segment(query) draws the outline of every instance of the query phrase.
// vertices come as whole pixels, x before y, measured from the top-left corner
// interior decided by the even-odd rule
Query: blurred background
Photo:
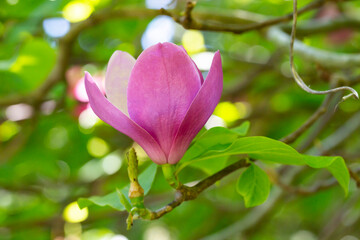
[[[340,188],[327,172],[305,168],[292,177],[291,187],[275,183],[267,203],[254,208],[246,209],[243,200],[233,187],[239,173],[232,174],[201,195],[198,199],[185,203],[157,221],[136,221],[131,231],[126,230],[126,213],[107,207],[93,206],[80,210],[76,202],[78,198],[107,194],[128,183],[124,153],[134,144],[131,140],[97,118],[89,106],[84,86],[84,71],[90,72],[99,85],[103,84],[107,61],[115,50],[125,51],[136,57],[146,48],[159,42],[171,42],[183,46],[206,77],[215,51],[220,50],[223,62],[224,88],[222,99],[205,128],[217,126],[236,127],[247,119],[251,123],[249,135],[261,135],[279,139],[294,131],[320,107],[324,105],[324,113],[313,126],[294,142],[293,146],[301,152],[343,156],[349,167],[356,173],[360,170],[360,103],[354,99],[345,100],[334,112],[334,107],[341,97],[342,93],[329,96],[311,95],[301,90],[292,79],[289,64],[288,44],[280,41],[276,30],[288,37],[292,27],[286,19],[275,25],[235,34],[227,31],[226,26],[236,28],[287,15],[292,12],[292,1],[278,0],[198,0],[193,11],[193,18],[218,26],[225,26],[223,31],[186,30],[170,16],[161,15],[163,7],[175,17],[180,16],[185,9],[186,1],[176,0],[0,0],[0,240],[41,239],[68,240],[115,240],[138,239],[150,240],[191,239],[280,239],[303,240],[327,239],[360,240],[360,195],[355,182],[351,182],[349,197],[344,198]],[[314,7],[299,17],[298,38],[311,51],[323,50],[327,54],[343,53],[354,61],[342,62],[340,57],[335,61],[315,58],[299,51],[295,52],[295,66],[305,82],[313,88],[324,90],[340,84],[350,85],[360,91],[360,1],[316,1],[304,0],[299,2],[299,8],[315,3]],[[173,200],[173,193],[159,170],[147,199],[146,204],[154,210]],[[187,182],[200,180],[212,172],[206,167],[194,164],[182,171],[181,180]],[[287,177],[282,168],[276,165],[263,165],[269,176]],[[140,170],[150,164],[144,152],[135,145],[140,157]],[[304,194],[294,188],[311,189]]]

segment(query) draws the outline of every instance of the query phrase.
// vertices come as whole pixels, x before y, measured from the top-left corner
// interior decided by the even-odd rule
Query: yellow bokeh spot
[[[93,6],[91,2],[92,1],[71,1],[65,6],[63,10],[63,14],[64,18],[70,22],[79,22],[84,20],[88,18],[94,10]]]
[[[240,113],[236,105],[230,102],[222,102],[218,104],[213,114],[223,119],[226,123],[230,123],[235,121],[243,117],[243,114],[240,114]]]
[[[97,5],[102,1],[100,0],[87,0],[87,2],[90,2],[93,6]]]
[[[106,155],[109,151],[110,150],[108,145],[103,139],[95,137],[94,137],[90,139],[87,144],[87,149],[90,155],[91,155],[95,157],[102,157]]]
[[[20,55],[12,65],[10,68],[10,71],[17,73],[21,71],[24,67],[28,66],[32,66],[37,64],[37,60],[35,57],[28,55]]]
[[[72,223],[76,223],[81,222],[87,219],[88,215],[88,209],[86,208],[80,209],[77,203],[78,202],[72,202],[66,206],[63,213],[63,217],[65,221]]]
[[[192,54],[204,51],[206,51],[204,38],[201,32],[196,30],[187,30],[182,37],[182,42],[183,46],[187,52],[188,54]]]
[[[249,114],[249,105],[245,102],[236,102],[235,105],[238,111],[240,116],[239,118],[241,119],[247,117]]]
[[[6,141],[8,140],[17,133],[19,132],[19,128],[17,124],[11,121],[6,121],[0,125],[0,141]]]

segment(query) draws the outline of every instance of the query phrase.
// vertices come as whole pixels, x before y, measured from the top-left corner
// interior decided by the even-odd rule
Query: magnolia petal
[[[192,140],[201,129],[209,118],[214,110],[220,99],[223,86],[223,77],[222,70],[221,57],[219,51],[217,51],[214,56],[210,70],[200,90],[191,105],[184,119],[181,124],[173,143],[170,153],[168,157],[168,163],[173,164],[177,163],[182,157],[186,151]]]
[[[174,44],[170,43],[160,43],[145,50],[138,58],[131,74],[128,86],[128,110],[131,118],[153,136],[160,145],[167,156],[170,151],[171,145],[186,113],[201,86],[201,81],[197,70],[189,57],[181,48]]]
[[[107,100],[101,92],[89,73],[85,71],[85,85],[87,93],[89,97],[90,106],[98,117],[113,127],[117,130],[130,137],[142,147],[153,161],[158,164],[166,164],[166,159],[165,155],[159,145],[149,133],[138,125]]]
[[[131,55],[125,52],[119,51],[115,51],[111,57],[108,64],[105,79],[105,89],[106,95],[109,101],[126,115],[128,116],[127,103],[127,87],[131,72],[136,61]]]

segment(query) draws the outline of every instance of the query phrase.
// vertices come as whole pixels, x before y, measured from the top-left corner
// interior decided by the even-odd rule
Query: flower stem
[[[144,202],[143,204],[144,198],[144,191],[138,181],[138,160],[134,148],[131,148],[127,154],[128,166],[128,175],[130,180],[129,197],[132,204],[132,206],[139,208],[144,208]]]
[[[162,169],[164,176],[166,180],[172,188],[178,189],[181,185],[178,179],[176,173],[175,175],[175,170],[174,165],[168,164],[164,164],[163,166],[162,164]]]

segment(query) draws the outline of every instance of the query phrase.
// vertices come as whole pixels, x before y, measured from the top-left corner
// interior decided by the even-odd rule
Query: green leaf
[[[181,161],[184,162],[188,161],[202,154],[209,150],[220,150],[225,149],[233,143],[239,136],[237,133],[226,128],[220,127],[215,127],[210,129],[200,136],[197,140],[188,150],[185,154]]]
[[[202,161],[195,161],[190,164],[190,166],[201,170],[206,173],[206,174],[211,175],[217,172],[223,168],[224,168],[227,162],[228,156],[223,156],[225,157],[217,157],[211,158],[206,160],[206,162]]]
[[[104,196],[95,196],[88,198],[82,198],[78,199],[78,204],[81,209],[89,206],[94,204],[102,207],[107,206],[109,206],[117,210],[121,211],[125,210],[125,208],[121,203],[117,192],[116,191]]]
[[[144,195],[147,195],[150,190],[156,175],[158,165],[154,163],[150,163],[152,164],[144,171],[139,175],[139,182],[140,184],[144,190]]]
[[[243,122],[240,126],[230,129],[230,130],[236,133],[240,136],[245,136],[248,132],[250,126],[250,122],[248,121]]]
[[[187,166],[191,166],[199,169],[203,171],[208,174],[214,173],[224,167],[228,156],[221,156],[223,157],[214,156],[213,158],[203,159],[207,161],[204,163],[202,159],[197,159],[200,155],[210,151],[211,150],[223,150],[229,147],[240,135],[236,132],[223,127],[215,127],[210,129],[200,136],[197,139],[185,154],[177,168],[176,172],[178,173]]]
[[[127,211],[130,212],[132,207],[130,202],[129,201],[125,196],[125,194],[118,189],[116,190],[120,199],[120,201]]]
[[[128,185],[120,190],[117,190],[111,193],[104,196],[95,196],[88,198],[81,198],[77,201],[80,208],[84,208],[94,204],[102,207],[107,206],[111,207],[117,210],[122,211],[128,208],[130,206],[125,206],[121,203],[125,201],[119,196],[120,192],[124,195],[125,199],[129,200],[126,198],[129,189],[129,185]],[[155,163],[151,163],[151,165],[144,170],[139,176],[139,184],[143,187],[145,196],[150,190],[156,175],[157,170],[157,166]]]
[[[338,156],[314,156],[302,155],[304,156],[304,160],[306,164],[313,168],[326,168],[337,180],[344,191],[346,196],[347,196],[349,188],[350,179],[350,175],[347,167],[343,158]]]
[[[216,156],[218,157],[225,156],[245,154],[248,154],[250,157],[262,160],[271,161],[277,163],[295,165],[301,165],[305,164],[304,160],[302,155],[297,152],[296,150],[282,142],[265,137],[259,136],[254,137],[244,137],[236,140],[231,146],[226,149],[219,151],[214,150],[205,153],[197,157],[196,161],[212,158]]]
[[[344,191],[347,196],[349,185],[350,177],[346,166],[344,160],[340,157],[309,156],[300,154],[292,147],[282,142],[265,137],[260,136],[236,138],[226,128],[217,128],[210,132],[210,130],[203,135],[193,146],[194,149],[190,149],[190,153],[187,157],[185,162],[180,165],[178,172],[186,166],[189,165],[202,169],[206,172],[215,172],[215,169],[225,166],[215,161],[221,161],[225,162],[227,158],[232,155],[237,155],[246,154],[255,159],[268,161],[276,163],[292,165],[307,165],[313,168],[325,168],[331,172],[344,190]],[[226,148],[223,147],[230,142],[228,141],[233,141],[233,143]],[[192,153],[196,150],[200,151],[198,155]],[[211,164],[207,164],[208,160]]]
[[[24,92],[29,91],[39,86],[45,79],[48,75],[52,69],[55,63],[56,54],[54,49],[43,39],[33,39],[33,40],[26,42],[24,46],[20,50],[19,54],[17,58],[13,63],[10,68],[10,72],[14,73],[21,77],[25,86]]]
[[[236,187],[238,193],[243,196],[245,203],[245,207],[253,207],[261,204],[265,202],[270,192],[270,182],[268,177],[266,173],[260,168],[255,164],[252,163],[250,167],[249,167],[243,172],[238,180]]]
[[[350,175],[347,167],[343,158],[340,157],[336,157],[336,158],[331,165],[327,167],[327,168],[337,180],[344,191],[346,196],[348,195],[350,180]]]

